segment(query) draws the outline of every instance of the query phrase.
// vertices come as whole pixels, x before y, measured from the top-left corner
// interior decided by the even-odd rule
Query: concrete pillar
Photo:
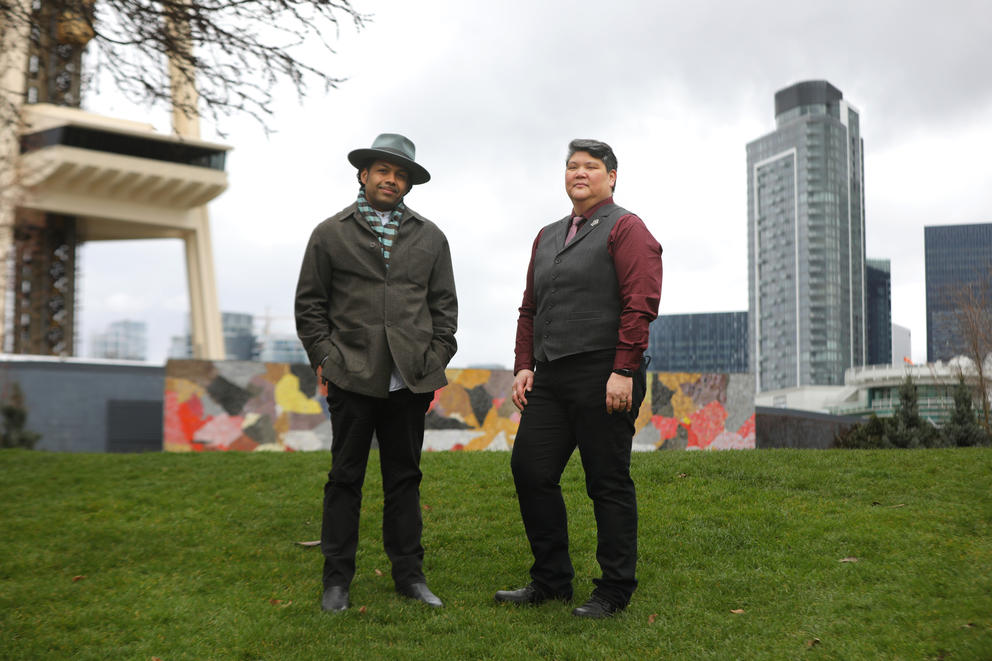
[[[212,244],[207,206],[192,208],[190,213],[195,228],[185,235],[186,257],[190,304],[191,336],[194,358],[220,360],[226,357],[213,263]],[[195,112],[189,113],[188,108],[196,109],[199,97],[194,82],[195,72],[190,72],[181,58],[171,57],[168,64],[173,107],[172,112],[173,132],[180,137],[198,139],[200,135],[199,115]],[[166,28],[173,34],[180,47],[190,49],[188,21],[167,21]]]
[[[206,206],[190,209],[190,215],[194,229],[185,234],[185,243],[190,306],[191,335],[194,358],[217,360],[223,360],[226,355],[223,338],[213,261],[208,216]]]

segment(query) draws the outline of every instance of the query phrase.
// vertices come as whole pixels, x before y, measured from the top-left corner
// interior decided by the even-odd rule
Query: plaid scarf
[[[357,199],[358,210],[377,234],[381,245],[384,258],[388,269],[391,249],[398,230],[399,222],[406,208],[401,200],[391,212],[388,221],[384,224],[380,221],[380,217],[367,201],[363,187],[360,187]]]

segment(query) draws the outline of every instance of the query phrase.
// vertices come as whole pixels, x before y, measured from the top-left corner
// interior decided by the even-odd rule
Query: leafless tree
[[[954,314],[961,348],[973,364],[977,378],[977,387],[982,408],[980,421],[987,434],[992,435],[992,425],[990,425],[990,387],[992,383],[992,375],[989,368],[992,364],[992,275],[977,280],[969,286],[958,287],[948,293],[954,307]]]
[[[343,79],[332,74],[327,63],[344,22],[360,30],[371,17],[360,12],[347,0],[0,0],[0,30],[30,29],[41,8],[56,18],[56,28],[68,42],[86,43],[98,70],[89,72],[90,81],[104,73],[125,98],[141,105],[173,106],[169,61],[197,89],[200,104],[188,100],[179,108],[188,115],[202,114],[213,119],[235,113],[250,114],[268,131],[272,97],[279,83],[288,83],[301,99],[315,82],[327,89],[336,87]]]

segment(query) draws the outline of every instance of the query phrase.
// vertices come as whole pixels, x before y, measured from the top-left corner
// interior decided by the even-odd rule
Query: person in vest
[[[569,553],[566,514],[559,480],[574,449],[578,446],[597,523],[597,556],[602,572],[588,601],[571,612],[578,617],[603,618],[625,609],[636,587],[637,515],[635,488],[629,472],[635,420],[647,388],[643,354],[648,345],[649,323],[657,317],[662,281],[661,247],[639,217],[615,204],[612,197],[617,177],[617,160],[609,144],[593,140],[574,140],[569,144],[564,186],[573,206],[570,215],[541,229],[534,243],[517,325],[512,401],[522,413],[510,463],[522,517],[533,558],[528,586],[495,593],[495,601],[534,605],[553,599],[568,601],[572,598],[574,572]]]
[[[422,475],[419,466],[424,434],[425,416],[436,390],[446,385],[445,368],[456,351],[457,299],[449,247],[445,235],[434,223],[404,205],[403,199],[414,185],[429,182],[429,172],[415,161],[415,144],[400,134],[380,134],[370,148],[351,151],[347,159],[356,168],[360,185],[357,200],[313,229],[302,263],[295,298],[296,331],[325,390],[332,428],[331,467],[324,490],[321,546],[324,557],[322,609],[341,612],[350,606],[349,589],[354,576],[362,490],[373,433],[378,441],[384,495],[383,540],[397,593],[437,608],[444,604],[427,586],[423,570],[422,524],[419,491]]]

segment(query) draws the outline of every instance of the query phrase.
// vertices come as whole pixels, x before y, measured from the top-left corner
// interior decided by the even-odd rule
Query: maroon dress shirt
[[[626,214],[618,220],[608,238],[608,250],[614,261],[622,306],[614,368],[636,370],[648,345],[649,325],[657,316],[662,282],[662,248],[636,214]],[[534,297],[534,256],[543,231],[535,239],[527,272],[526,285],[519,313],[516,337],[514,374],[523,369],[534,369],[535,363],[533,348],[533,321],[536,309]],[[614,202],[610,196],[582,215],[586,218],[592,217],[602,205]]]

